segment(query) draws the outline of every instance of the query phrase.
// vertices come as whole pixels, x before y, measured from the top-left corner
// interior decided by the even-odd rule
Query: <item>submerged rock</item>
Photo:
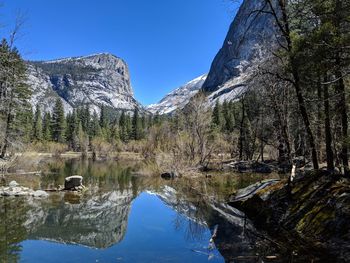
[[[228,163],[224,165],[224,169],[228,170],[232,170],[236,172],[243,173],[258,173],[267,174],[272,173],[273,170],[277,170],[278,169],[266,163],[251,161],[236,161],[238,162],[234,162]]]
[[[253,220],[256,226],[268,231],[273,236],[289,241],[291,246],[296,245],[295,238],[299,239],[299,249],[301,245],[306,249],[317,251],[321,254],[329,254],[334,258],[334,262],[346,262],[350,257],[350,248],[348,240],[350,240],[350,179],[341,176],[332,175],[324,171],[310,173],[298,178],[290,185],[283,181],[257,190],[243,199],[239,196],[232,198],[229,204],[245,212],[249,219]]]
[[[50,195],[46,192],[41,190],[38,190],[34,192],[33,195],[35,197],[47,197]]]

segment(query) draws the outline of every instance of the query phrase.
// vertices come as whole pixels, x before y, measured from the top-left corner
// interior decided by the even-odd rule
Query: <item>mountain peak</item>
[[[156,114],[169,114],[173,113],[176,109],[182,109],[190,100],[194,95],[198,93],[207,77],[207,73],[192,80],[168,94],[162,99],[159,103],[150,105],[147,108],[151,113]]]
[[[28,62],[28,74],[29,84],[33,89],[33,104],[43,104],[43,108],[49,110],[52,105],[53,97],[60,97],[66,104],[68,109],[77,107],[81,105],[90,104],[92,108],[99,112],[99,106],[104,105],[116,110],[124,110],[131,111],[135,108],[143,109],[133,96],[133,91],[130,82],[130,77],[128,67],[125,61],[110,53],[100,53],[85,56],[65,58],[47,61]],[[49,103],[47,98],[50,98]]]
[[[67,63],[82,60],[87,60],[97,58],[102,58],[111,60],[115,60],[122,61],[126,64],[122,59],[111,53],[104,52],[106,53],[98,53],[87,55],[74,57],[70,57],[55,59],[44,61],[35,61],[35,62],[48,64],[53,63]]]
[[[265,1],[261,0],[244,0],[234,20],[231,25],[222,47],[212,63],[210,71],[206,80],[203,85],[203,89],[208,92],[217,91],[220,87],[233,78],[239,78],[246,74],[247,70],[253,65],[257,59],[260,59],[263,50],[270,48],[274,45],[275,40],[276,27],[272,16],[266,15],[252,15],[254,11],[264,8]]]

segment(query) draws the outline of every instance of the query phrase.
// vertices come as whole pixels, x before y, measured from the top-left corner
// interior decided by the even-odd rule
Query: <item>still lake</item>
[[[257,232],[241,212],[225,205],[229,194],[252,183],[264,179],[263,175],[240,175],[228,174],[206,178],[191,179],[187,178],[167,181],[157,177],[145,177],[133,175],[135,171],[132,165],[122,165],[116,162],[94,162],[87,160],[56,160],[44,164],[39,168],[43,171],[41,176],[22,176],[8,177],[7,181],[14,179],[22,185],[38,189],[50,189],[64,183],[65,177],[77,174],[84,176],[84,185],[89,189],[82,194],[67,192],[54,192],[46,199],[24,198],[0,198],[0,262],[155,262],[236,262],[262,262],[268,256],[280,253],[272,244],[256,235]],[[209,241],[215,232],[214,243]],[[293,252],[283,251],[288,254]]]

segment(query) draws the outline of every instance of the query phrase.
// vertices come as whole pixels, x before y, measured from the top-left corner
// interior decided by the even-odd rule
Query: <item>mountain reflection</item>
[[[0,198],[0,256],[1,262],[16,262],[20,260],[22,242],[26,240],[43,240],[65,244],[72,244],[99,249],[104,249],[120,243],[126,235],[129,216],[133,200],[141,193],[146,191],[157,196],[165,205],[176,211],[173,223],[169,227],[183,233],[187,239],[200,240],[209,246],[208,229],[212,230],[217,227],[215,242],[216,247],[227,262],[240,258],[241,262],[259,262],[256,253],[267,248],[271,251],[270,244],[256,237],[257,232],[239,211],[224,205],[223,196],[232,191],[235,184],[230,177],[220,177],[218,181],[209,181],[203,180],[193,181],[186,179],[171,181],[164,181],[158,178],[147,178],[133,177],[131,167],[120,166],[116,163],[95,163],[88,161],[67,161],[51,163],[43,167],[44,175],[39,182],[35,180],[19,182],[25,185],[30,185],[35,188],[48,188],[55,187],[62,183],[65,177],[76,174],[83,175],[85,184],[89,189],[83,194],[78,194],[67,192],[51,193],[49,199],[19,198],[14,199],[6,198]],[[211,257],[212,250],[207,249],[203,253]],[[149,211],[153,216],[157,218],[157,211]],[[147,203],[143,205],[147,208]]]
[[[106,248],[121,241],[125,235],[126,231],[128,216],[133,195],[131,190],[125,190],[124,192],[116,191],[92,196],[88,199],[84,199],[80,203],[74,204],[63,201],[53,207],[39,207],[33,210],[29,210],[26,225],[29,234],[28,239],[40,239],[49,240],[62,243],[77,244],[95,248]]]
[[[88,187],[88,191],[82,195],[68,192],[52,193],[47,200],[39,200],[32,198],[0,198],[0,256],[1,262],[18,262],[21,249],[21,242],[25,240],[45,240],[67,244],[76,244],[99,249],[106,248],[118,243],[124,238],[132,200],[137,196],[138,192],[135,179],[130,174],[130,169],[117,166],[109,167],[105,165],[77,162],[65,162],[61,163],[49,164],[47,174],[40,183],[42,187],[58,186],[58,182],[63,182],[64,177],[75,173],[84,174],[85,183]]]

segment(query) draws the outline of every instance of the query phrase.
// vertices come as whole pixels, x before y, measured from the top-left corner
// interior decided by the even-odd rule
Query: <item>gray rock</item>
[[[281,181],[277,179],[268,179],[249,186],[243,189],[238,190],[235,196],[231,197],[231,202],[240,202],[248,199],[255,195],[257,192],[277,183]]]
[[[0,195],[6,197],[11,196],[10,192],[8,191],[0,191]]]
[[[57,98],[61,98],[66,112],[78,106],[89,104],[92,108],[98,112],[101,105],[105,105],[113,109],[132,111],[136,108],[143,109],[141,105],[135,100],[130,82],[130,77],[127,64],[121,59],[111,54],[105,53],[80,57],[60,59],[51,61],[27,62],[28,74],[28,83],[32,90],[32,97],[31,101],[32,105],[40,104],[44,111],[52,110],[53,103]]]
[[[19,186],[19,185],[16,181],[12,181],[9,183],[9,187],[13,188]]]
[[[233,78],[239,77],[245,73],[254,63],[254,60],[259,59],[262,54],[264,54],[264,50],[270,50],[276,41],[275,38],[275,34],[277,30],[272,16],[267,14],[253,15],[253,11],[262,9],[266,1],[258,0],[244,0],[235,18],[230,27],[229,31],[222,47],[212,63],[210,71],[206,80],[202,88],[207,92],[212,92],[218,90],[219,86]]]
[[[65,178],[65,185],[64,189],[67,190],[75,190],[82,186],[83,178],[82,176],[74,175],[76,176],[72,176]]]
[[[49,195],[44,191],[39,190],[34,192],[33,190],[27,187],[15,186],[17,187],[0,187],[0,196],[8,197],[9,196],[13,196],[17,197],[26,196],[42,197],[46,197]],[[16,184],[11,184],[14,185]]]
[[[33,196],[36,197],[44,198],[49,196],[50,195],[46,192],[41,190],[36,190],[38,191],[33,192]]]

